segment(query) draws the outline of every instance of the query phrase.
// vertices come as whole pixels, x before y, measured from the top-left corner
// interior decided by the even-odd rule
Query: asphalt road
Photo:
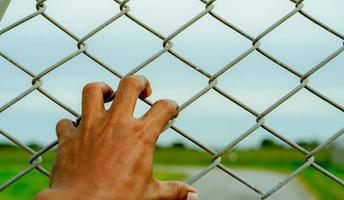
[[[250,189],[230,176],[218,169],[214,169],[213,171],[204,176],[198,181],[193,185],[199,191],[201,200],[260,200],[259,195],[258,195]],[[271,171],[249,170],[243,170],[232,170],[237,174],[264,192],[266,192],[277,184],[287,176],[287,174],[279,173]],[[285,186],[272,195],[268,200],[316,200],[305,188],[297,179],[290,182]],[[194,175],[198,173],[201,169],[195,168],[179,168],[178,171],[182,170],[184,172],[190,175]]]

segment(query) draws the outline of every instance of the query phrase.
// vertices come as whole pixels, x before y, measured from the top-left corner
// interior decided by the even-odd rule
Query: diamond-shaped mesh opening
[[[254,52],[222,75],[219,79],[219,86],[224,90],[246,104],[250,106],[258,111],[262,112],[285,95],[299,84],[299,80],[294,76],[293,76],[285,70],[256,52]]]
[[[338,138],[336,142],[333,143],[328,145],[322,149],[314,156],[318,165],[325,169],[329,172],[338,177],[342,179],[344,178],[344,170],[342,169],[343,163],[342,164],[343,159],[341,155],[343,154],[343,141],[344,137],[343,136]],[[313,149],[319,146],[319,142],[315,141],[312,143],[307,142],[307,144],[299,144],[302,146],[306,149]]]
[[[317,188],[310,191],[315,196],[325,199],[336,199],[338,195],[342,195],[343,193],[343,189],[340,185],[334,184],[333,180],[329,178],[325,175],[312,168],[308,168],[300,174],[300,181],[304,181],[312,179],[313,180],[312,182],[313,188]],[[343,178],[343,170],[341,173],[341,177]]]
[[[23,137],[25,134],[25,141],[21,141],[27,143],[28,143],[33,141],[44,144],[52,141],[56,138],[54,129],[57,121],[63,118],[71,118],[71,115],[41,94],[41,93],[35,91],[30,94],[0,114],[0,127],[7,130],[12,133],[13,136],[17,138]],[[18,125],[18,121],[20,121],[20,125]],[[30,126],[30,129],[26,128]]]
[[[214,91],[210,91],[195,102],[184,110],[182,112],[180,116],[176,121],[176,125],[184,130],[192,136],[200,141],[217,149],[224,148],[228,143],[236,138],[249,127],[255,124],[255,118],[251,115],[236,105]]]
[[[5,190],[0,193],[0,199],[8,199],[19,198],[24,200],[28,200],[33,198],[37,193],[45,189],[49,182],[46,176],[45,176],[41,173],[35,170],[30,172],[18,181],[14,183],[11,187],[6,188]],[[10,169],[5,170],[9,173],[6,175],[12,176],[16,174],[17,172],[12,168]],[[14,196],[13,197],[13,193],[18,194]],[[32,183],[34,180],[34,188]],[[3,174],[0,171],[0,173],[2,176]],[[17,192],[20,191],[20,194]],[[24,198],[21,196],[25,196]]]
[[[250,169],[254,166],[258,172],[257,173],[267,167],[271,168],[265,171],[273,171],[274,167],[276,171],[287,171],[295,168],[301,165],[304,159],[302,154],[296,151],[291,151],[290,147],[286,146],[278,141],[276,141],[272,138],[264,135],[264,139],[260,147],[253,148],[244,150],[240,150],[240,148],[235,149],[225,154],[224,159],[227,166],[242,168],[246,168]],[[256,143],[252,139],[263,135],[257,135],[253,135],[248,137],[249,142],[239,143],[238,147],[242,146],[246,146],[251,145]],[[267,184],[262,184],[263,187],[269,188],[273,187],[275,183],[271,183]],[[257,179],[253,177],[248,177],[247,180],[252,181],[257,181]],[[265,150],[271,151],[266,156],[266,151],[262,151]],[[253,157],[256,162],[252,163]],[[273,144],[270,144],[269,141],[273,141]],[[260,148],[266,148],[262,150]],[[286,173],[284,177],[287,177]],[[283,179],[277,180],[279,181]]]
[[[330,0],[326,1],[318,0],[314,0],[314,1],[306,3],[305,2],[305,6],[304,11],[310,15],[313,16],[318,19],[322,22],[338,31],[338,32],[343,33],[344,33],[344,27],[343,23],[338,22],[334,19],[343,19],[344,17],[344,13],[340,11],[340,8],[344,7],[344,2],[340,0]],[[320,7],[323,9],[314,9],[318,7]]]
[[[305,90],[301,90],[300,92],[296,94],[283,104],[274,110],[269,116],[266,123],[270,125],[279,132],[284,133],[288,133],[287,137],[295,141],[295,139],[311,140],[313,139],[317,140],[322,141],[331,136],[339,130],[340,130],[344,122],[344,116],[343,112],[339,111],[333,107],[312,94]]]
[[[6,103],[11,100],[25,90],[29,88],[28,82],[29,83],[31,82],[31,78],[27,75],[23,73],[13,65],[4,59],[0,58],[1,71],[0,76],[1,81],[0,84],[0,91],[2,95],[0,99],[0,106],[2,106]]]
[[[215,169],[202,177],[199,181],[195,183],[194,187],[199,190],[199,195],[201,199],[208,199],[215,198],[220,200],[224,200],[229,198],[234,199],[256,199],[260,196],[253,192],[242,184],[236,184],[237,180],[229,176],[224,172],[218,169]],[[198,169],[190,170],[190,172],[195,174],[201,170],[200,168]],[[241,172],[249,174],[249,171],[241,170]],[[238,172],[237,169],[233,171]]]
[[[155,29],[162,34],[167,35],[171,33],[199,13],[204,9],[204,4],[198,1],[187,1],[181,0],[167,1],[153,0],[139,1],[135,0],[128,3],[128,4],[132,9],[132,15],[145,22],[145,24]],[[146,10],[149,9],[149,12]]]
[[[114,69],[124,74],[129,72],[136,67],[142,63],[142,61],[146,60],[159,51],[163,49],[162,45],[162,41],[154,35],[146,31],[126,17],[122,17],[116,21],[88,40],[86,42],[89,46],[91,52],[110,66]]]
[[[220,22],[210,16],[205,16],[190,27],[180,34],[173,40],[175,44],[174,50],[192,61],[192,62],[211,73],[214,73],[219,70],[243,52],[250,48],[251,42],[236,32],[226,27]]]
[[[2,19],[0,25],[0,29],[10,25],[11,24],[16,22],[22,18],[26,16],[31,14],[36,11],[35,7],[32,5],[36,4],[34,0],[23,1],[19,0],[12,0],[7,9],[6,14]]]
[[[0,138],[1,145],[0,146],[0,162],[3,163],[0,167],[0,183],[1,185],[6,183],[6,182],[14,177],[18,174],[25,170],[29,165],[27,162],[31,156],[31,154],[7,138],[1,135]],[[1,193],[0,197],[2,198],[6,197],[6,193]],[[17,191],[18,187],[13,187],[15,188],[10,188],[7,190],[13,190]],[[21,181],[17,184],[20,185],[24,183]],[[2,134],[6,130],[0,130]],[[40,176],[44,176],[43,175],[39,173]],[[18,140],[19,144],[20,143],[22,142]],[[8,134],[8,131],[4,133]],[[28,182],[28,179],[26,179],[26,182]],[[47,181],[45,177],[45,181]],[[10,191],[7,192],[11,193]]]
[[[272,31],[272,32],[262,39],[262,48],[271,53],[277,58],[281,59],[285,63],[291,66],[301,72],[304,73],[308,71],[342,46],[342,41],[327,31],[319,28],[319,26],[306,19],[300,14],[295,14],[295,15]],[[307,40],[304,38],[312,38]]]
[[[65,104],[69,106],[79,113],[81,113],[81,101],[82,89],[87,83],[96,82],[105,82],[115,89],[118,85],[119,79],[100,66],[95,63],[87,57],[83,55],[80,55],[69,62],[68,62],[47,75],[43,77],[44,83],[43,88],[48,91],[52,95],[61,101]],[[92,76],[89,75],[92,74]]]
[[[38,16],[30,20],[14,29],[1,35],[0,39],[0,43],[1,49],[18,62],[34,72],[38,73],[49,67],[57,62],[66,56],[75,51],[75,45],[70,37],[66,37],[66,35],[55,26],[49,23],[46,23],[46,21],[42,16]],[[18,40],[23,40],[26,41],[22,43],[18,43]],[[43,54],[46,59],[40,59]],[[54,38],[53,40],[50,38]],[[54,49],[54,51],[50,50]]]
[[[344,93],[339,91],[344,91],[344,79],[340,77],[342,76],[340,75],[344,73],[344,70],[342,63],[344,63],[344,54],[342,53],[333,60],[326,65],[318,72],[312,75],[311,78],[310,85],[312,86],[325,95],[329,97],[340,104],[340,105],[344,105]],[[329,76],[330,78],[331,76],[331,80],[327,80]]]
[[[118,8],[115,3],[111,0],[96,1],[90,0],[76,0],[72,1],[64,0],[57,1],[47,1],[46,4],[49,9],[49,15],[55,19],[73,33],[81,37],[99,25],[112,17],[116,14],[120,12]],[[62,11],[65,14],[60,15]]]
[[[216,5],[215,9],[216,13],[230,22],[237,26],[241,26],[239,28],[251,35],[255,36],[259,34],[281,18],[287,13],[294,9],[294,5],[288,1],[280,0],[267,0],[263,2],[246,0],[239,1],[231,0],[225,1],[216,1],[215,5]],[[265,14],[269,12],[269,15]]]
[[[160,57],[149,65],[138,72],[137,74],[143,75],[149,79],[153,90],[152,96],[148,99],[154,101],[165,98],[174,99],[180,106],[196,94],[201,90],[207,86],[207,82],[206,78],[193,70],[182,62],[175,59],[172,55],[166,54]],[[171,74],[178,74],[178,76],[171,76]]]
[[[246,137],[240,142],[224,153],[222,157],[222,162],[226,167],[230,168],[248,169],[245,171],[238,170],[237,175],[253,185],[266,191],[273,187],[286,178],[296,169],[302,166],[304,162],[305,156],[304,154],[294,149],[283,141],[278,139],[262,128],[261,127]],[[256,176],[263,176],[270,177],[262,180]],[[253,175],[247,175],[247,171],[251,171],[249,174]],[[235,141],[233,140],[229,142]]]
[[[200,168],[204,168],[204,166],[209,165],[211,161],[212,156],[210,154],[193,143],[184,139],[186,138],[175,131],[169,129],[162,133],[158,140],[157,146],[156,150],[154,154],[154,165],[159,167],[168,167],[179,168],[183,170],[187,170],[194,167]],[[189,172],[181,171],[187,175],[187,179],[192,177]],[[192,159],[189,158],[192,157]]]

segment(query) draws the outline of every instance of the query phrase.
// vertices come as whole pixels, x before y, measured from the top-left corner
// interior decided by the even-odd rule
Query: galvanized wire
[[[286,13],[284,17],[277,21],[265,30],[256,36],[252,36],[214,12],[216,0],[200,0],[205,6],[204,10],[181,26],[169,35],[165,36],[137,18],[130,13],[129,0],[114,0],[115,5],[119,5],[119,12],[111,18],[100,25],[81,38],[77,36],[49,15],[46,11],[45,0],[37,0],[36,6],[36,11],[31,14],[0,30],[0,36],[9,31],[25,23],[38,16],[42,16],[46,19],[47,23],[51,23],[75,41],[76,49],[73,53],[61,59],[53,65],[46,68],[37,75],[0,50],[0,56],[32,78],[32,85],[16,97],[0,107],[0,114],[34,91],[38,91],[46,97],[69,113],[80,119],[81,116],[75,111],[61,101],[50,94],[41,87],[45,76],[81,54],[86,56],[98,65],[106,70],[113,75],[118,78],[134,74],[146,67],[152,62],[164,54],[169,54],[181,61],[201,75],[209,79],[209,84],[179,107],[181,114],[184,109],[210,91],[214,91],[243,109],[252,115],[256,118],[256,123],[249,128],[237,138],[229,142],[227,146],[218,152],[209,147],[188,134],[176,126],[173,120],[165,129],[171,129],[213,156],[209,165],[201,172],[187,181],[189,184],[193,184],[216,167],[243,184],[259,195],[262,199],[266,199],[296,177],[307,168],[311,167],[332,179],[334,184],[338,184],[344,187],[344,181],[316,163],[315,155],[324,148],[332,143],[344,134],[344,127],[313,150],[310,152],[305,149],[264,123],[269,114],[300,91],[305,90],[342,112],[344,112],[344,106],[336,102],[309,85],[310,78],[328,63],[339,55],[343,53],[344,46],[335,51],[322,61],[304,74],[273,56],[272,54],[261,48],[261,40],[272,31],[298,13],[321,28],[327,31],[334,36],[344,41],[344,35],[318,20],[303,10],[303,0],[291,2],[295,3],[295,8]],[[291,147],[305,155],[305,163],[268,191],[264,191],[243,178],[221,163],[221,158],[225,153],[230,151],[238,144],[250,135],[255,132],[258,128],[262,128]],[[257,52],[265,57],[294,76],[300,79],[300,84],[266,109],[260,113],[217,86],[217,81],[224,73],[229,71],[253,52]],[[181,55],[173,49],[173,39],[187,29],[193,24],[207,15],[222,23],[226,27],[240,34],[248,40],[252,42],[252,46],[225,66],[213,74],[208,72],[201,67],[193,63],[187,58]],[[90,52],[86,43],[91,37],[100,32],[115,21],[123,17],[127,18],[155,36],[162,41],[162,49],[157,52],[127,73],[123,75]],[[0,192],[30,172],[35,169],[49,177],[49,171],[40,166],[42,159],[42,155],[56,146],[59,142],[54,140],[51,144],[36,152],[4,130],[0,129],[0,134],[27,152],[32,155],[27,168],[14,177],[4,183],[0,183]],[[151,107],[154,103],[148,100],[142,100]],[[0,9],[0,20],[3,13],[5,9]],[[5,0],[6,8],[9,1]]]
[[[0,0],[0,22],[2,18],[5,13],[6,10],[10,2],[10,0]]]

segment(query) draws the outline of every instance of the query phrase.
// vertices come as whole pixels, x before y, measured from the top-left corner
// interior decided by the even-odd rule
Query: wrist
[[[72,189],[68,190],[52,189],[48,189],[38,193],[34,199],[35,200],[62,200],[60,199],[67,200],[77,200],[81,199],[86,200],[105,199],[109,199],[107,196],[106,198],[104,192],[103,194],[98,192],[91,191],[87,191]]]

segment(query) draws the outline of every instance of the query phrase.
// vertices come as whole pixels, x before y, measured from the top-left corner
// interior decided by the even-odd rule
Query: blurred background
[[[223,157],[223,163],[244,178],[266,191],[304,163],[304,154],[292,149],[260,127]],[[344,113],[306,90],[303,89],[268,115],[265,123],[287,138],[307,149],[311,150],[341,129],[344,124]],[[234,67],[219,77],[218,86],[259,113],[266,109],[290,91],[299,85],[300,79],[257,52],[253,52]],[[224,97],[212,90],[183,110],[174,124],[204,144],[216,150],[222,149],[256,123],[255,117]],[[262,39],[261,48],[303,74],[344,45],[342,40],[297,13]],[[16,61],[37,74],[77,50],[75,41],[40,15],[10,31],[0,36],[0,50]],[[252,42],[207,14],[173,39],[174,50],[207,72],[214,74],[252,46]],[[114,22],[88,40],[89,51],[115,70],[124,75],[162,49],[162,41],[124,16]],[[62,118],[76,119],[39,92],[35,91],[0,114],[0,128],[37,150],[55,140],[55,123]],[[137,73],[146,76],[151,82],[153,93],[149,99],[153,101],[163,98],[173,98],[181,105],[208,85],[208,79],[168,53],[160,57]],[[115,88],[120,80],[82,54],[44,76],[42,88],[80,114],[81,90],[86,83],[103,80]],[[162,179],[187,179],[211,163],[211,156],[172,130],[167,130],[160,137],[155,157],[155,175]],[[258,35],[295,8],[295,3],[287,0],[236,1],[232,0],[217,0],[213,11],[254,37]],[[80,38],[120,12],[118,4],[111,0],[49,0],[45,3],[48,14]],[[130,13],[165,36],[171,33],[204,10],[205,4],[197,0],[132,0],[127,4],[131,8]],[[344,193],[343,187],[311,168],[306,170],[296,179],[271,197],[271,199],[343,199]],[[222,176],[223,172],[213,171],[195,183],[201,192],[201,199],[257,199],[258,195],[229,176]],[[310,85],[339,104],[344,106],[344,52],[310,77]],[[31,86],[31,78],[0,56],[0,107]],[[305,0],[303,10],[344,35],[344,2],[340,0]],[[5,138],[0,135],[0,185],[26,167],[30,155],[16,148]],[[47,178],[37,172],[33,172],[0,194],[0,199],[31,199],[36,192],[47,187]],[[316,162],[340,178],[344,180],[344,140],[343,136],[316,156]],[[1,29],[36,11],[34,0],[12,0],[0,24]],[[45,156],[43,166],[50,168],[56,152],[52,151]],[[149,107],[139,101],[135,116],[140,117]]]

